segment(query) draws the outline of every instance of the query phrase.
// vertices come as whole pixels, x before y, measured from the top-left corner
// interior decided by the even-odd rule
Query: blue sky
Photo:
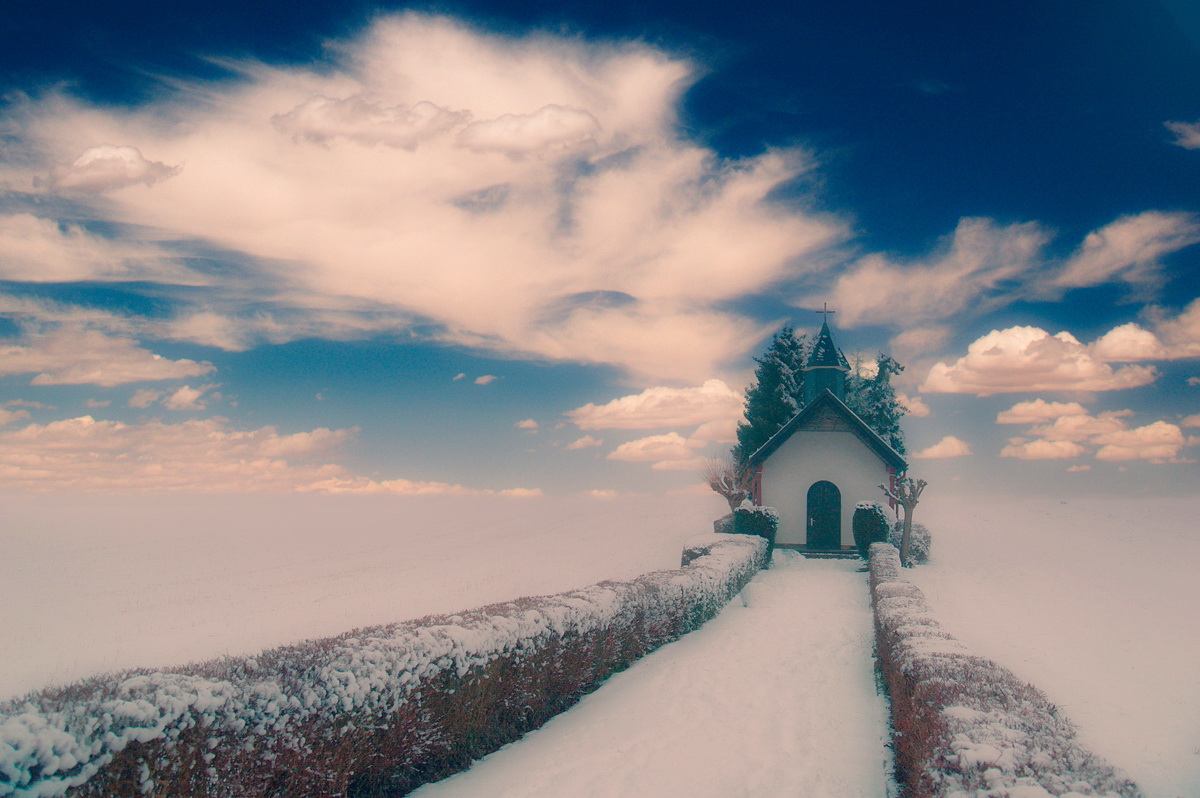
[[[702,458],[727,451],[754,357],[782,322],[813,331],[828,300],[837,341],[848,353],[888,351],[902,361],[913,471],[950,491],[1192,492],[1200,438],[1200,17],[1190,2],[986,2],[773,4],[746,7],[659,2],[534,4],[486,2],[415,6],[344,3],[27,3],[0,33],[0,482],[6,490],[612,493],[690,490]]]

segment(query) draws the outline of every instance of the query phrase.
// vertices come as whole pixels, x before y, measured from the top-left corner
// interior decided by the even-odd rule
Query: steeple
[[[846,375],[849,370],[848,362],[834,343],[826,319],[815,341],[807,362],[803,369],[805,378],[804,391],[804,400],[806,405],[819,396],[824,389],[829,389],[838,399],[845,400],[845,391]],[[827,309],[818,312],[828,313],[835,312]]]

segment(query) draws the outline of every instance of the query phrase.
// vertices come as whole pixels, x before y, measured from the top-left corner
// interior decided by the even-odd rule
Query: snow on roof
[[[749,457],[748,463],[757,464],[764,461],[797,431],[805,427],[806,422],[814,417],[818,409],[826,407],[846,420],[857,437],[886,464],[901,472],[907,470],[907,461],[898,453],[841,400],[826,388]]]

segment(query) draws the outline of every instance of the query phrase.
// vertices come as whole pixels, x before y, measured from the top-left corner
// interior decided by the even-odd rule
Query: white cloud
[[[699,426],[693,433],[689,439],[695,443],[706,443],[710,442],[725,443],[732,443],[737,441],[736,431],[740,420],[740,416],[732,417],[707,422]]]
[[[18,399],[14,399],[3,402],[3,407],[21,407],[46,410],[56,409],[54,407],[40,402]]]
[[[29,419],[30,415],[28,411],[22,409],[13,411],[0,408],[0,426],[5,426],[14,422]]]
[[[1200,241],[1200,223],[1195,215],[1188,213],[1168,213],[1149,211],[1133,216],[1123,217],[1088,235],[1079,249],[1067,262],[1052,284],[1063,289],[1096,285],[1119,280],[1132,283],[1156,282],[1159,278],[1157,259]]]
[[[1037,327],[1013,327],[1003,330],[994,330],[969,345],[967,355],[949,365],[939,362],[931,368],[920,390],[932,393],[968,393],[984,396],[1009,392],[1044,391],[1105,391],[1137,387],[1151,383],[1158,375],[1153,367],[1129,365],[1116,370],[1093,357],[1079,341],[1067,331],[1052,335]]]
[[[107,407],[111,405],[111,400],[98,400],[89,398],[84,403],[87,408],[91,409],[95,409]]]
[[[48,332],[28,335],[21,338],[26,344],[0,345],[0,375],[6,375],[38,372],[30,384],[40,385],[90,384],[109,387],[132,382],[177,379],[204,375],[215,370],[212,365],[187,359],[169,360],[139,347],[136,342],[128,338],[110,337],[96,331],[70,326],[64,326]]]
[[[206,409],[206,402],[200,401],[204,393],[217,386],[213,384],[193,388],[185,384],[163,400],[163,404],[167,409],[181,411],[197,411]]]
[[[104,144],[88,148],[68,166],[57,167],[51,172],[50,183],[55,189],[93,193],[123,188],[141,183],[148,187],[175,175],[180,171],[180,167],[146,159],[136,147]]]
[[[1181,427],[1200,427],[1200,414],[1195,414],[1185,417],[1181,422]]]
[[[1109,461],[1122,461],[1141,459],[1162,462],[1177,458],[1180,448],[1187,444],[1179,426],[1160,421],[1133,429],[1117,431],[1095,437],[1092,442],[1103,446],[1096,454],[1097,459]]]
[[[950,336],[949,328],[942,326],[927,326],[906,329],[892,338],[890,342],[890,348],[897,358],[904,362],[921,355],[936,351],[942,347]]]
[[[340,137],[364,145],[382,145],[410,150],[414,149],[423,141],[447,132],[469,120],[470,113],[449,111],[424,100],[410,107],[402,106],[385,107],[367,100],[361,94],[337,100],[316,94],[288,112],[273,117],[272,121],[278,129],[302,139],[323,144]]]
[[[1176,139],[1173,143],[1187,149],[1196,149],[1200,148],[1200,121],[1193,123],[1170,121],[1164,123],[1167,128],[1176,134]]]
[[[465,378],[467,374],[460,372],[453,377],[451,381],[459,381]]]
[[[865,257],[835,282],[830,302],[839,313],[839,322],[847,327],[869,324],[902,324],[909,326],[949,317],[972,305],[977,305],[1007,289],[1006,283],[1036,268],[1050,235],[1034,223],[1016,224],[1001,228],[989,219],[963,218],[942,248],[942,252],[922,262],[899,264],[879,254]],[[903,343],[924,348],[937,339],[936,327],[922,333],[912,333]]]
[[[1086,453],[1086,449],[1078,444],[1070,441],[1061,440],[1057,441],[1039,440],[1035,440],[1016,444],[1011,444],[1003,448],[1000,457],[1011,457],[1026,460],[1067,459],[1074,458]]]
[[[0,432],[0,474],[8,485],[20,489],[63,490],[182,490],[243,492],[262,490],[295,490],[345,472],[340,466],[297,462],[318,456],[349,438],[354,431],[316,430],[305,446],[269,427],[245,431],[230,429],[220,419],[194,420],[175,425],[154,421],[139,425],[98,420],[86,416]],[[286,457],[281,456],[280,443],[291,440]]]
[[[996,422],[1002,424],[1037,424],[1064,416],[1075,415],[1085,415],[1087,412],[1083,405],[1077,402],[1062,403],[1058,402],[1048,402],[1040,398],[1032,401],[1019,402],[1007,410],[1001,412],[997,415]]]
[[[931,413],[929,406],[924,402],[920,396],[910,397],[903,393],[897,393],[897,400],[908,416],[915,418],[920,418],[929,417]]]
[[[475,122],[466,126],[457,137],[459,145],[475,152],[496,152],[516,157],[539,152],[562,151],[587,143],[593,143],[601,127],[596,118],[585,109],[567,108],[551,104],[530,115],[505,114],[493,120]]]
[[[474,379],[474,384],[479,385],[487,385],[499,379],[496,375],[483,375]]]
[[[1032,423],[1026,434],[1039,437],[1033,440],[1014,437],[1001,452],[1001,456],[1025,459],[1065,459],[1079,456],[1096,448],[1096,459],[1111,461],[1146,460],[1157,463],[1182,461],[1178,459],[1180,448],[1194,442],[1184,437],[1180,426],[1160,421],[1130,430],[1125,420],[1134,415],[1132,410],[1107,411],[1092,417],[1077,403],[1048,403],[1039,400],[1019,404],[999,415],[997,420],[1001,423]]]
[[[239,80],[173,88],[174,94],[139,107],[94,107],[60,94],[29,102],[5,126],[35,162],[0,164],[0,180],[16,187],[104,141],[130,141],[158,159],[187,166],[149,191],[114,191],[101,200],[79,197],[101,221],[120,223],[119,230],[152,229],[162,239],[202,242],[225,251],[242,268],[237,275],[208,274],[225,297],[253,295],[271,300],[277,328],[202,324],[190,332],[243,348],[254,340],[288,340],[311,328],[308,315],[333,303],[362,319],[358,335],[420,323],[421,334],[506,355],[617,366],[649,384],[667,380],[701,381],[740,356],[765,330],[736,311],[730,303],[828,268],[823,253],[848,235],[845,221],[771,201],[772,191],[812,168],[812,160],[797,150],[775,150],[736,161],[723,160],[702,144],[680,137],[679,98],[698,72],[693,64],[642,43],[590,43],[578,37],[489,35],[443,17],[407,13],[380,17],[360,35],[330,48],[338,60],[325,69],[240,63]],[[571,158],[509,157],[521,153],[547,153],[587,141]]]
[[[634,462],[652,462],[656,461],[691,460],[695,454],[689,442],[677,433],[672,432],[667,434],[650,436],[621,444],[612,452],[607,455],[607,459]]]
[[[128,407],[143,409],[147,408],[158,400],[165,392],[151,389],[137,389],[127,402]]]
[[[1029,432],[1048,440],[1085,441],[1095,436],[1123,430],[1127,427],[1121,418],[1130,415],[1131,411],[1102,412],[1097,418],[1086,414],[1064,415],[1054,419],[1052,423],[1032,427]]]
[[[1089,347],[1092,353],[1097,359],[1107,362],[1132,362],[1157,359],[1164,359],[1169,356],[1166,348],[1155,334],[1135,323],[1128,323],[1112,329],[1094,342]]]
[[[1128,323],[1114,328],[1091,344],[1089,349],[1096,358],[1108,362],[1133,362],[1149,360],[1168,360],[1200,357],[1200,298],[1189,304],[1173,318],[1160,308],[1152,307],[1147,314],[1151,317],[1157,332],[1152,331],[1136,323]]]
[[[490,495],[524,499],[543,496],[542,489],[516,488],[497,490],[471,488],[460,484],[435,481],[424,481],[401,479],[377,481],[365,477],[351,476],[335,476],[296,489],[302,492],[317,492],[351,494],[443,495]]]
[[[1189,377],[1186,381],[1188,385],[1193,387],[1200,386],[1200,377]]]
[[[522,430],[537,431],[539,426],[537,421],[531,418],[517,422],[514,426]]]
[[[424,494],[486,494],[522,497],[541,496],[539,489],[481,490],[444,482],[399,479],[378,481],[355,475],[339,464],[321,462],[356,437],[357,429],[332,430],[324,428],[284,435],[272,426],[248,430],[231,429],[225,420],[214,418],[171,424],[155,420],[139,425],[82,417],[0,431],[0,477],[10,489],[51,491],[172,491],[238,493],[269,491]]]
[[[959,457],[973,454],[970,445],[966,442],[954,436],[945,436],[937,443],[911,456],[916,459],[938,459]]]
[[[567,450],[581,450],[587,448],[599,447],[603,445],[603,440],[595,438],[589,434],[575,440],[566,447]]]
[[[706,468],[707,458],[701,457],[693,457],[688,459],[676,460],[666,460],[654,463],[651,467],[653,470],[672,471],[702,471]]]
[[[1157,334],[1166,347],[1168,358],[1191,358],[1200,357],[1200,298],[1192,300],[1176,317],[1172,318],[1155,309]]]
[[[574,423],[584,430],[607,429],[649,429],[697,425],[713,421],[736,420],[742,416],[743,396],[719,379],[712,379],[697,387],[688,388],[650,387],[638,394],[623,396],[601,405],[590,403],[564,414]]]

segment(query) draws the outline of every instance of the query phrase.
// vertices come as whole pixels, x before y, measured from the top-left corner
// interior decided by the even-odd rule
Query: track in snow
[[[811,561],[781,550],[771,569],[760,574],[730,606],[703,628],[651,654],[539,730],[485,758],[468,771],[412,793],[415,798],[518,797],[626,798],[632,796],[707,798],[802,796],[809,798],[882,798],[887,792],[885,771],[890,771],[886,710],[875,688],[872,654],[872,624],[865,574],[857,573],[858,561]]]

